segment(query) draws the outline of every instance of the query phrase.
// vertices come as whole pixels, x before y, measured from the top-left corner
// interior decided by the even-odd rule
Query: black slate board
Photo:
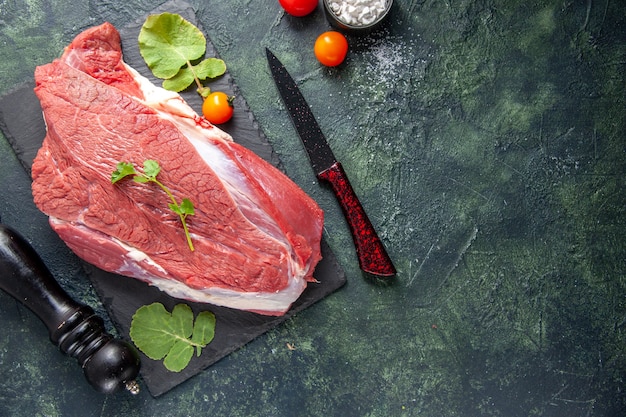
[[[166,370],[161,362],[152,360],[142,355],[141,380],[153,396],[159,396],[192,377],[227,355],[343,286],[346,281],[345,275],[326,243],[322,241],[323,260],[319,263],[314,274],[319,283],[311,283],[285,316],[271,317],[212,305],[187,302],[195,313],[210,309],[216,316],[217,322],[215,339],[204,349],[200,357],[193,357],[189,366],[179,373],[173,373]],[[0,99],[0,127],[29,176],[32,162],[45,136],[45,125],[41,116],[41,108],[33,91],[34,81],[18,88]],[[181,301],[170,297],[156,288],[136,280],[105,272],[84,262],[84,268],[105,307],[119,331],[128,340],[132,315],[140,306],[160,301],[169,311]],[[220,90],[236,96],[235,113],[232,120],[221,127],[232,135],[234,139],[274,165],[280,166],[279,159],[258,126],[230,75],[227,74],[209,85],[214,91]],[[153,77],[138,52],[137,37],[145,17],[121,29],[124,57],[126,62],[158,85],[161,83]],[[176,0],[164,4],[152,13],[166,12],[178,13],[196,25],[195,13],[189,4]],[[202,101],[194,90],[182,94],[191,106],[199,110]],[[218,56],[208,39],[207,56]]]

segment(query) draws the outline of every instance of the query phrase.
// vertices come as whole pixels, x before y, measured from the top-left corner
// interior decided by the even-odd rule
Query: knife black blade
[[[326,182],[330,185],[340,204],[350,228],[355,245],[360,267],[363,271],[373,275],[384,277],[391,277],[396,274],[396,270],[392,262],[353,189],[341,164],[334,156],[314,116],[296,84],[284,66],[272,52],[266,48],[267,57],[271,72],[281,97],[306,150],[313,169],[318,179]]]

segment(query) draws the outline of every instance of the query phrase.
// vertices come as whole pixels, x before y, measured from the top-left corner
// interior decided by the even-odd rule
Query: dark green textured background
[[[418,1],[396,0],[387,29],[366,38],[350,38],[351,50],[344,66],[334,69],[320,68],[311,52],[315,37],[329,27],[321,10],[301,20],[284,14],[276,1],[191,1],[204,28],[215,45],[290,176],[317,200],[327,213],[325,236],[348,275],[346,287],[156,400],[147,393],[103,397],[87,386],[77,365],[54,349],[37,319],[7,295],[0,292],[0,415],[5,416],[193,416],[626,416],[626,196],[626,4],[622,0],[538,1]],[[264,46],[272,49],[296,78],[400,272],[394,286],[375,286],[361,277],[348,231],[332,194],[316,183],[296,134],[279,99],[265,61]],[[5,1],[0,1],[0,95],[31,79],[35,66],[53,60],[78,32],[107,20],[119,27],[146,14],[161,3],[142,1]],[[49,229],[44,217],[33,210],[28,179],[3,137],[0,146],[0,217],[31,240],[65,288],[77,298],[104,312],[77,261]]]

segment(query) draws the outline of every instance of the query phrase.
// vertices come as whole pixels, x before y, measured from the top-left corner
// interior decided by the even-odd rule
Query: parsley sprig
[[[153,160],[144,160],[143,173],[137,171],[131,163],[125,162],[119,162],[116,167],[116,170],[112,172],[111,181],[113,184],[127,177],[132,175],[135,182],[140,183],[147,183],[152,182],[159,186],[168,196],[172,202],[167,205],[172,211],[178,215],[181,221],[190,250],[194,252],[194,246],[188,228],[186,221],[187,216],[195,214],[193,203],[187,198],[183,198],[180,205],[176,200],[170,190],[156,178],[161,169],[157,161]]]

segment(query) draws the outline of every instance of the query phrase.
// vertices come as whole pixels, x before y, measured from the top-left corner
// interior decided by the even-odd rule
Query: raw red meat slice
[[[230,136],[195,113],[178,94],[158,88],[123,62],[119,34],[112,25],[106,23],[82,32],[67,48],[61,58],[36,69],[36,93],[41,103],[47,127],[47,135],[32,167],[34,201],[49,217],[51,226],[77,255],[102,269],[142,280],[156,286],[174,297],[274,315],[284,314],[313,278],[314,265],[321,259],[320,244],[324,214],[314,201],[280,171],[247,149],[232,141]],[[162,168],[158,178],[170,189],[178,201],[186,197],[194,203],[196,214],[186,218],[196,250],[192,252],[187,245],[180,219],[167,206],[167,196],[155,184],[138,184],[129,179],[111,185],[110,177],[118,162],[125,161],[142,168],[145,159],[156,159]]]

